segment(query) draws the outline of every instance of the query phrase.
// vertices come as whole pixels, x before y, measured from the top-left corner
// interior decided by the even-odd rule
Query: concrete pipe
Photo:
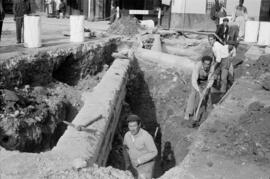
[[[177,68],[177,69],[186,71],[191,73],[194,66],[195,62],[189,59],[190,58],[182,57],[178,56],[150,50],[144,49],[137,49],[134,54],[138,60],[147,61],[145,60],[160,64],[161,65],[164,67],[173,68]]]
[[[41,47],[41,21],[39,16],[31,16],[25,15],[24,18],[24,46],[28,48],[34,48]]]
[[[260,27],[259,34],[258,45],[270,45],[270,22],[260,22]]]
[[[70,41],[73,42],[83,42],[84,40],[84,16],[80,15],[71,15],[70,18]]]
[[[259,23],[260,25],[259,21],[248,21],[246,22],[245,35],[245,42],[257,42],[259,29]]]

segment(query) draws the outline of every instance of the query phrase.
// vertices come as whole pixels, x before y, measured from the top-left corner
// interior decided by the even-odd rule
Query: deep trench
[[[192,141],[188,137],[197,131],[197,128],[189,128],[183,125],[183,118],[186,105],[186,101],[188,97],[190,89],[190,76],[173,69],[162,70],[146,63],[141,62],[134,62],[130,74],[129,81],[127,85],[127,92],[118,125],[112,145],[112,149],[107,160],[107,165],[123,170],[127,169],[125,165],[130,162],[125,161],[122,146],[124,135],[128,130],[126,119],[129,114],[136,114],[142,118],[142,128],[146,129],[153,137],[158,149],[158,155],[155,160],[156,161],[153,176],[154,178],[162,176],[165,172],[179,164],[183,161],[189,150]],[[207,108],[202,108],[200,111],[200,123],[204,122],[213,108],[213,105],[219,102],[223,95],[217,92],[213,92],[211,95],[211,100],[208,101]],[[175,76],[178,76],[177,85],[171,87],[170,84]],[[163,88],[163,90],[169,89],[169,92],[162,94],[162,90],[161,90],[155,94],[152,92],[159,88]],[[162,84],[162,78],[157,77],[164,74],[167,81],[167,83]],[[233,83],[232,79],[229,79],[229,88]],[[158,133],[156,133],[156,129],[158,129]],[[238,78],[240,76],[236,74]],[[206,50],[208,53],[209,49]]]
[[[51,98],[58,98],[60,102],[55,104],[54,111],[47,112],[47,118],[44,117],[44,122],[34,122],[33,124],[29,124],[29,119],[25,118],[24,120],[15,118],[5,124],[2,120],[1,126],[3,123],[8,126],[0,128],[0,145],[8,150],[18,150],[22,152],[37,153],[49,151],[56,145],[61,136],[65,133],[68,126],[61,121],[72,122],[83,105],[80,96],[83,91],[91,90],[97,84],[113,61],[110,52],[115,51],[116,45],[114,43],[109,47],[101,47],[94,51],[90,51],[84,55],[79,57],[76,57],[72,54],[66,57],[58,57],[58,60],[54,61],[53,70],[52,68],[46,60],[42,60],[37,63],[29,64],[30,68],[34,68],[31,72],[34,77],[29,81],[26,75],[23,83],[18,86],[14,85],[15,86],[8,86],[7,89],[14,91],[19,95],[18,91],[22,93],[25,84],[30,85],[30,93],[24,97],[27,101],[32,95],[34,100],[37,96],[33,92],[36,87],[42,91],[46,91],[46,93],[39,96],[40,99],[49,96],[48,100],[55,100]],[[31,105],[33,106],[37,105],[42,108],[42,105],[36,104],[35,99],[30,105],[16,107],[16,110],[22,111]],[[46,69],[46,74],[40,70],[35,71],[35,69],[42,69]],[[47,82],[42,81],[44,75],[46,76]],[[45,108],[47,105],[43,102],[41,102]],[[11,127],[17,124],[17,128]],[[27,67],[21,66],[22,70]],[[15,69],[13,70],[20,71],[19,69]],[[14,131],[10,134],[11,129]],[[14,90],[17,86],[18,90]],[[43,112],[45,109],[41,109]],[[12,114],[14,111],[10,111]],[[16,78],[12,80],[17,80]]]
[[[129,73],[129,80],[127,86],[127,94],[122,109],[119,121],[112,144],[112,148],[107,161],[107,165],[118,169],[125,170],[124,158],[122,148],[123,137],[127,130],[127,124],[125,121],[129,114],[138,114],[143,120],[142,127],[148,131],[154,138],[158,151],[158,155],[156,159],[156,164],[154,172],[154,177],[158,177],[168,170],[181,162],[188,153],[191,142],[185,140],[185,137],[197,129],[184,129],[181,123],[186,100],[189,94],[190,82],[190,76],[173,70],[167,70],[163,72],[158,71],[147,64],[139,64],[135,61]],[[113,59],[104,59],[105,63],[91,64],[87,64],[88,68],[83,68],[84,62],[80,59],[75,59],[73,55],[70,55],[53,69],[52,76],[54,81],[59,81],[66,84],[71,87],[76,87],[82,79],[89,75],[93,77],[103,70],[103,64],[111,65]],[[27,149],[26,152],[40,152],[49,150],[55,146],[60,138],[64,133],[67,126],[62,123],[59,123],[55,131],[51,136],[42,138],[45,144],[40,145],[43,147]],[[178,78],[177,85],[173,87],[165,96],[160,96],[157,94],[153,94],[153,89],[161,87],[166,88],[166,84],[162,84],[162,82],[157,85],[158,81],[161,81],[159,74],[167,75],[166,79],[169,83],[176,75]],[[66,120],[71,122],[79,111],[79,108],[74,107],[71,103],[67,102],[67,106]],[[150,74],[151,69],[155,74]],[[1,140],[6,141],[5,137]],[[114,51],[115,47],[110,50]]]

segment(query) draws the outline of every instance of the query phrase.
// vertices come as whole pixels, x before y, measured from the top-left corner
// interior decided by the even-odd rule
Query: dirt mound
[[[236,124],[230,124],[220,121],[216,121],[209,131],[216,139],[215,141],[219,141],[214,146],[215,150],[231,157],[244,157],[253,161],[268,163],[269,165],[270,157],[270,130],[269,132],[270,124],[270,107],[264,107],[264,105],[258,102],[253,102],[255,103],[250,104],[246,113],[242,115],[238,123]]]
[[[80,171],[74,170],[68,170],[60,171],[56,173],[49,174],[46,176],[43,177],[46,178],[54,179],[63,178],[70,179],[79,178],[89,178],[108,179],[118,179],[122,178],[127,179],[133,179],[133,177],[130,172],[118,170],[111,167],[106,167],[108,168],[103,167],[97,168],[99,167],[95,166],[92,168],[87,168],[79,170]]]
[[[261,75],[265,73],[270,72],[270,55],[263,55],[259,57],[258,61],[250,66],[250,70],[249,71],[252,76],[256,78],[257,78]]]
[[[38,87],[30,89],[29,85],[26,89],[17,89],[13,91],[5,89],[1,90],[0,119],[0,145],[10,150],[18,150],[26,152],[41,151],[44,147],[49,149],[53,142],[53,135],[57,128],[58,124],[66,118],[67,106],[66,102],[63,98],[56,96],[52,96],[46,88],[42,87]]]
[[[138,34],[140,29],[142,29],[142,27],[140,25],[138,20],[134,17],[128,16],[124,16],[117,20],[109,27],[108,32],[113,34],[122,35],[130,36]]]

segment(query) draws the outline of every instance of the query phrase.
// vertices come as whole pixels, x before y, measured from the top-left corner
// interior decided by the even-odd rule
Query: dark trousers
[[[117,13],[116,8],[114,8],[112,9],[111,10],[110,22],[111,24],[115,21],[116,17],[116,11]]]
[[[228,78],[230,65],[231,63],[231,59],[229,58],[223,58],[221,61],[221,62],[217,68],[218,68],[217,70],[219,71],[220,77],[220,92],[225,93],[227,90]]]
[[[230,26],[228,34],[229,39],[228,37],[228,44],[236,46],[238,45],[237,39],[239,35],[239,27],[237,25],[234,25]]]
[[[2,32],[3,20],[0,20],[0,41],[1,39]]]
[[[190,116],[194,116],[194,115],[196,112],[200,99],[199,93],[197,91],[192,85],[191,88],[191,92],[188,99],[186,110],[186,115]],[[207,85],[207,81],[202,81],[198,84],[200,89],[200,90],[204,90]],[[208,97],[206,97],[205,100],[206,100],[204,104],[206,105],[207,103]]]
[[[16,31],[17,39],[17,43],[21,43],[22,41],[22,34],[23,22],[23,18],[17,18],[16,21]]]

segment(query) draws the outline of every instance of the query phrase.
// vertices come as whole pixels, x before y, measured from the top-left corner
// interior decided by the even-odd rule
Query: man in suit
[[[5,15],[4,8],[3,7],[2,0],[0,0],[0,41],[1,41],[2,27]]]
[[[228,39],[229,26],[228,25],[229,20],[228,18],[224,18],[223,21],[223,22],[218,28],[216,32],[216,35],[223,41],[220,43],[226,44]]]
[[[26,14],[30,14],[30,4],[29,0],[14,0],[13,7],[14,21],[15,19],[16,24],[16,28],[17,44],[21,43],[22,42],[21,38],[22,34],[22,31],[24,19],[24,15]]]

